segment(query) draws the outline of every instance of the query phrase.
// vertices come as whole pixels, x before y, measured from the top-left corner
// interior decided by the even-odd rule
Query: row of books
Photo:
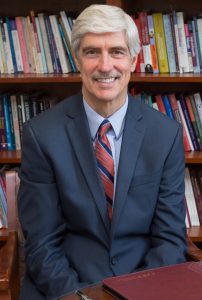
[[[29,15],[25,17],[19,16],[12,18],[6,16],[5,18],[0,17],[0,74],[25,73],[62,73],[77,72],[77,68],[75,62],[72,52],[70,40],[73,22],[73,18],[68,16],[65,11],[61,11],[59,15],[53,14],[49,15],[44,13],[35,14],[32,10]]]
[[[141,51],[139,55],[136,70],[138,72],[161,73],[200,73],[202,70],[202,17],[193,16],[193,19],[185,20],[183,11],[176,12],[175,10],[168,13],[162,13],[162,12],[150,14],[145,11],[142,11],[132,16],[137,26],[139,32],[140,40],[142,47]]]
[[[201,94],[198,92],[191,94],[180,94],[178,95],[174,93],[164,94],[148,95],[144,93],[138,95],[131,87],[131,93],[144,102],[149,104],[152,107],[158,110],[167,115],[171,118],[177,121],[182,124],[183,128],[183,133],[184,151],[202,151],[202,101]]]
[[[185,189],[186,211],[186,226],[188,227],[193,226],[197,226],[202,225],[202,170],[199,166],[195,166],[195,167],[190,166],[185,168]]]
[[[0,94],[0,149],[13,150],[21,150],[21,140],[23,123],[31,118],[48,109],[54,105],[58,101],[57,98],[48,96],[39,91],[40,92],[36,91],[30,94],[26,93],[12,93]]]

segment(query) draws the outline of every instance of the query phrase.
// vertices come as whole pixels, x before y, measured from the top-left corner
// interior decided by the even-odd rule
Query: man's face
[[[83,84],[83,94],[85,99],[92,108],[108,106],[112,108],[112,113],[122,106],[125,101],[128,83],[130,79],[130,75],[131,71],[134,71],[136,60],[131,58],[124,32],[120,31],[115,33],[94,34],[92,33],[86,34],[81,40],[79,52],[77,57],[79,69],[80,70]]]

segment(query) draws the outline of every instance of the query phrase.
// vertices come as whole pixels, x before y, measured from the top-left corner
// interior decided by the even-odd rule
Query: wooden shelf
[[[0,75],[0,84],[12,84],[21,83],[25,84],[32,83],[58,83],[81,83],[81,77],[79,73],[71,73],[67,74],[12,74]]]
[[[67,74],[10,74],[0,75],[0,84],[4,84],[23,83],[23,84],[30,83],[67,83],[65,82],[74,83],[81,83],[81,77],[79,73],[71,73]],[[202,83],[202,74],[154,74],[136,73],[132,73],[130,82],[143,83],[198,83]]]
[[[143,83],[178,83],[182,84],[187,83],[202,83],[202,74],[194,74],[190,73],[184,74],[152,74],[138,73],[134,73],[132,74],[131,75],[131,80],[132,82]]]
[[[6,163],[11,164],[19,164],[21,161],[21,151],[19,150],[8,151],[6,150],[0,150],[0,164]],[[202,164],[202,151],[194,151],[192,152],[186,152],[185,155],[185,162],[188,164]]]
[[[192,227],[187,229],[187,233],[190,238],[193,242],[202,242],[202,226],[192,226]]]
[[[6,150],[1,150],[0,153],[0,163],[5,164],[19,164],[21,161],[21,151],[19,150],[8,151]]]

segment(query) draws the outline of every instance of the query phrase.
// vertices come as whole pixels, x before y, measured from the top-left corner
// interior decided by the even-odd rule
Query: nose
[[[100,56],[98,64],[98,70],[101,72],[107,72],[111,71],[113,65],[112,63],[112,59],[108,53],[102,53]]]

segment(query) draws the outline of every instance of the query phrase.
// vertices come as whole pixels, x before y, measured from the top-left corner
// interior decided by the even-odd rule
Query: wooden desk
[[[103,290],[101,284],[99,285],[97,285],[82,289],[82,292],[86,295],[90,297],[90,299],[95,300],[112,300],[116,299],[107,293]],[[61,300],[80,300],[80,297],[78,295],[74,294],[61,298]]]

